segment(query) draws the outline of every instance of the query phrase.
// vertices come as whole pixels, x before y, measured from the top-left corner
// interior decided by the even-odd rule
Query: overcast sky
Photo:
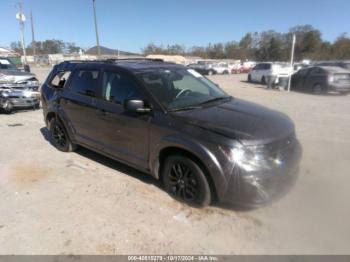
[[[238,41],[247,32],[258,32],[271,29],[281,32],[286,32],[292,27],[299,24],[310,24],[321,31],[324,39],[332,41],[343,32],[350,34],[350,0],[266,0],[262,1],[254,0],[150,0],[96,0],[98,23],[100,34],[100,44],[112,48],[117,48],[121,50],[138,52],[150,42],[163,45],[178,43],[189,47],[193,45],[205,45],[209,43],[222,42],[234,40]],[[23,0],[24,12],[27,17],[25,39],[28,44],[31,40],[31,35],[29,19],[30,9],[33,11],[36,40],[57,39],[73,42],[83,47],[90,47],[96,45],[93,19],[92,0]],[[1,21],[0,26],[0,46],[9,46],[11,42],[19,40],[19,27],[15,17],[17,0],[0,0]]]

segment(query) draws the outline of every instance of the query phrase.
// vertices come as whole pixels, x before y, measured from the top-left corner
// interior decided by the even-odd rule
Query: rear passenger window
[[[72,80],[70,84],[71,90],[79,94],[84,95],[90,96],[94,97],[96,94],[96,90],[98,85],[99,71],[95,70],[79,70],[74,73]]]
[[[137,98],[139,99],[143,97],[142,93],[139,87],[132,77],[128,75],[120,73],[112,72],[104,72],[103,77],[103,83],[102,87],[103,87],[102,93],[105,100],[119,104],[123,104],[124,100]]]

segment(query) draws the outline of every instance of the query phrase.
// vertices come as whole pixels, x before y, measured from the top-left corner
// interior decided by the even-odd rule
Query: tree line
[[[81,48],[74,43],[70,42],[65,42],[61,40],[51,39],[50,40],[40,41],[36,41],[33,43],[29,44],[26,48],[26,54],[29,55],[33,55],[34,53],[34,48],[35,46],[35,51],[37,55],[50,54],[65,53],[69,54],[74,53],[78,53]],[[23,52],[21,43],[19,42],[12,42],[10,46],[12,50],[22,55]]]
[[[182,55],[197,56],[208,59],[234,59],[264,61],[288,61],[290,57],[293,33],[296,35],[295,54],[295,60],[300,61],[304,59],[319,60],[337,60],[350,59],[350,39],[345,33],[340,35],[333,43],[323,40],[319,30],[310,25],[300,25],[292,28],[286,33],[280,33],[273,30],[260,32],[248,33],[239,41],[231,41],[224,43],[216,43],[205,46],[193,46],[187,49],[185,46],[177,44],[165,46],[152,43],[149,44],[142,50],[145,55],[151,54]]]

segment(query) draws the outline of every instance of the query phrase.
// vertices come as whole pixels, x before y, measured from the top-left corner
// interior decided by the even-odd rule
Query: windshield
[[[195,106],[197,106],[211,100],[229,97],[226,93],[213,83],[195,71],[190,69],[184,69],[182,70],[161,70],[154,72],[141,73],[140,77],[148,89],[157,99],[163,106],[169,110]]]

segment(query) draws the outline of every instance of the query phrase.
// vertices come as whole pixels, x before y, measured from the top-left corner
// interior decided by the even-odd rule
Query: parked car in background
[[[348,94],[350,91],[350,71],[344,69],[340,67],[330,66],[314,66],[300,70],[292,76],[292,80],[291,87],[292,90],[299,90],[311,92],[318,94],[326,93],[330,91],[334,91],[338,92],[342,94]]]
[[[242,73],[243,69],[242,64],[240,63],[232,63],[234,64],[229,64],[230,72],[233,74],[237,74]]]
[[[243,73],[249,73],[253,67],[254,68],[256,66],[256,62],[252,61],[245,61],[247,62],[243,62],[241,68],[240,72]]]
[[[20,71],[9,59],[5,58],[0,58],[0,108],[7,113],[11,113],[14,109],[23,108],[39,108],[40,100],[39,91],[38,93],[39,83],[37,79],[34,74],[28,72]]]
[[[252,207],[261,206],[281,197],[293,186],[298,174],[298,168],[301,156],[301,148],[295,133],[295,127],[290,118],[281,113],[228,95],[215,84],[192,69],[176,64],[150,60],[117,60],[113,62],[64,62],[54,67],[41,89],[44,119],[53,143],[57,149],[66,152],[74,150],[78,144],[139,169],[162,181],[165,189],[171,196],[190,205],[201,207],[209,205],[214,199],[218,202],[229,203]]]
[[[328,61],[326,62],[321,62],[314,64],[317,66],[335,66],[340,67],[342,68],[350,71],[350,61]]]
[[[187,67],[192,69],[203,75],[212,75],[217,73],[214,69],[207,65],[199,64],[189,64]]]
[[[38,80],[34,74],[27,72],[22,71],[20,70],[13,64],[11,62],[8,58],[1,58],[0,56],[0,86],[3,86],[17,88],[15,87],[25,88],[33,91],[37,91],[39,87],[39,83]]]
[[[293,65],[293,69],[294,73],[302,69],[309,67],[309,65],[301,63],[294,63]]]
[[[228,64],[224,62],[218,62],[220,63],[213,64],[212,69],[216,71],[217,74],[229,74],[231,73],[231,69],[230,69]]]
[[[293,69],[289,63],[273,62],[265,62],[263,63],[259,63],[249,72],[248,77],[248,82],[257,82],[262,84],[266,84],[267,77],[272,76],[276,76],[276,83],[278,82],[278,78],[281,77],[283,78],[288,77],[293,73]]]
[[[40,96],[31,91],[11,88],[4,88],[0,87],[0,109],[6,113],[11,113],[15,110],[17,109],[30,108],[36,109],[40,108]]]

